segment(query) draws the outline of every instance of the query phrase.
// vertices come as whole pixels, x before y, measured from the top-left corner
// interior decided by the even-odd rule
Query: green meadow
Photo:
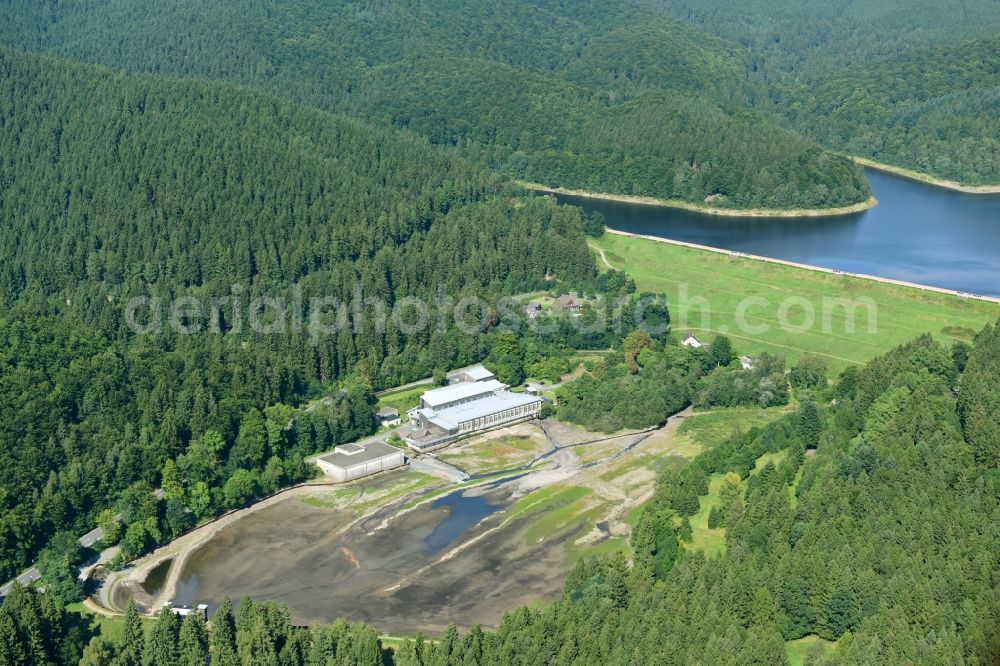
[[[814,635],[810,635],[796,640],[786,642],[786,650],[790,666],[803,666],[807,659],[811,659],[819,657],[830,657],[835,651],[837,644]]]
[[[673,331],[711,338],[719,332],[728,336],[741,354],[767,352],[784,356],[792,363],[805,352],[825,356],[832,373],[864,362],[923,333],[929,333],[945,344],[969,340],[987,323],[995,322],[1000,314],[1000,304],[865,279],[810,270],[626,236],[608,234],[590,242],[602,267],[624,270],[636,281],[639,291],[663,292],[669,296]]]

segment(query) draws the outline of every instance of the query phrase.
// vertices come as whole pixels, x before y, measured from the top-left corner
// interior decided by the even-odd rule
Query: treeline
[[[0,610],[0,663],[11,666],[33,666],[41,664],[79,664],[83,666],[204,666],[209,663],[232,666],[250,665],[317,666],[336,663],[363,666],[382,666],[384,650],[375,631],[369,627],[338,622],[330,626],[311,629],[292,625],[288,607],[270,602],[254,602],[245,597],[236,607],[227,599],[213,616],[210,628],[199,613],[191,613],[182,617],[165,608],[153,621],[143,621],[132,602],[126,612],[120,637],[111,640],[62,610],[47,594],[17,587]]]
[[[785,108],[790,124],[828,146],[971,185],[1000,184],[1000,37],[994,36],[988,38],[940,43],[909,48],[874,60],[854,62],[847,68],[819,69],[801,80],[775,87],[772,97],[775,109]]]
[[[842,157],[826,152],[811,140],[746,107],[748,58],[738,47],[627,1],[572,3],[505,0],[499,3],[408,2],[367,4],[362,10],[352,3],[309,0],[248,8],[236,3],[175,2],[148,8],[128,0],[111,4],[45,7],[22,1],[0,10],[0,39],[9,45],[130,69],[230,81],[273,92],[327,110],[344,112],[384,125],[406,127],[513,176],[573,188],[680,199],[722,207],[759,208],[832,208],[865,200],[870,192],[861,170]]]
[[[0,368],[0,580],[13,578],[58,534],[65,545],[92,528],[99,513],[135,484],[158,489],[168,459],[205,484],[195,494],[148,509],[132,532],[134,545],[164,539],[194,519],[303,477],[300,457],[371,430],[371,392],[481,360],[489,353],[497,298],[559,284],[598,285],[596,266],[584,238],[581,212],[543,199],[487,195],[500,186],[485,172],[416,138],[234,88],[147,75],[126,75],[48,58],[0,50],[0,123],[0,241],[6,249],[0,260]],[[398,326],[381,314],[409,296],[427,303],[427,325]],[[267,415],[277,405],[296,406],[326,392],[335,402],[296,421],[293,430],[281,430],[286,413]],[[455,324],[455,306],[465,297],[481,297],[486,311],[471,311],[462,329]],[[322,313],[322,326],[310,327],[314,297],[342,304]],[[198,472],[190,449],[212,434],[208,453],[198,452]],[[201,313],[188,301],[183,313],[171,307],[179,296],[193,298]],[[129,322],[129,303],[144,299]],[[212,297],[223,299],[213,322]],[[399,321],[414,324],[405,308]]]

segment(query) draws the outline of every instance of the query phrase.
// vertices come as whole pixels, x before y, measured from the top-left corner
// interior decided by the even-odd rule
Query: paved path
[[[410,458],[409,463],[411,469],[444,478],[454,483],[459,483],[471,479],[470,475],[455,467],[446,463],[435,457],[430,455],[423,455],[418,457]]]
[[[91,548],[104,537],[103,528],[97,527],[79,538],[78,542],[82,547],[87,549]],[[40,570],[33,566],[14,579],[23,586],[27,586],[37,581],[41,578]],[[0,598],[7,597],[15,581],[11,581],[0,587]],[[85,580],[87,575],[93,568],[93,563],[89,564],[85,563],[81,569],[80,576],[81,580]],[[96,563],[105,563],[110,557],[104,558],[111,548],[102,552],[97,559]],[[165,497],[165,490],[157,489],[152,492],[158,501]],[[121,520],[120,514],[115,516],[115,520]]]

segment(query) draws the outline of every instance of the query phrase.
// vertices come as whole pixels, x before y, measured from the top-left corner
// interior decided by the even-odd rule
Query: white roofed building
[[[466,382],[485,382],[495,379],[495,374],[481,365],[477,365],[457,372],[449,376],[448,379],[451,384],[456,384]]]
[[[518,421],[536,417],[540,413],[543,400],[537,396],[511,392],[508,385],[493,379],[482,381],[467,381],[425,392],[421,399],[420,406],[409,412],[411,426],[403,438],[410,447],[422,451],[429,450],[466,435]]]
[[[462,382],[427,391],[421,396],[420,408],[426,408],[443,409],[491,395],[499,391],[504,391],[508,389],[507,385],[494,379],[484,381]]]

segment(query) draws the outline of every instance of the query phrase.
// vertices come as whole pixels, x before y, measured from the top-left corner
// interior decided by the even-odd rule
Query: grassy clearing
[[[567,562],[574,564],[581,559],[588,557],[607,555],[614,553],[630,553],[631,551],[627,538],[620,536],[613,536],[590,546],[579,547],[571,544],[567,549]]]
[[[583,464],[588,464],[611,456],[617,452],[623,447],[626,440],[620,439],[597,442],[573,446],[568,450]]]
[[[757,459],[753,473],[757,473],[764,469],[768,464],[772,464],[776,467],[787,457],[788,451],[787,449],[777,452],[764,454]]]
[[[580,530],[584,525],[588,527],[592,525],[604,515],[604,507],[598,506],[586,507],[585,496],[557,507],[551,508],[538,517],[529,528],[526,534],[526,540],[530,543],[537,543],[550,538],[567,530]]]
[[[401,415],[405,415],[405,412],[417,406],[423,393],[432,388],[432,385],[428,384],[409,388],[384,394],[378,398],[378,406],[381,408],[391,407],[397,409]]]
[[[971,299],[966,301],[955,296],[846,276],[819,272],[625,236],[608,234],[592,244],[603,250],[610,265],[628,272],[635,279],[640,290],[667,293],[675,332],[688,331],[710,338],[713,334],[726,333],[741,353],[767,352],[785,356],[791,364],[805,352],[825,356],[832,373],[863,363],[925,332],[947,344],[964,339],[1000,316],[1000,304]],[[785,321],[806,329],[799,333],[779,325],[783,302],[787,309]],[[859,303],[852,319],[844,305],[836,305],[835,299],[849,299]],[[814,312],[815,324],[804,327],[806,310]],[[744,303],[743,327],[736,321],[739,304]],[[847,325],[853,319],[854,331]]]
[[[634,472],[641,470],[647,470],[658,473],[669,467],[680,467],[687,463],[698,452],[687,442],[682,442],[677,438],[676,433],[667,434],[662,431],[655,433],[641,445],[641,449],[634,450],[628,454],[610,464],[609,468],[599,474],[601,481],[614,482]],[[622,482],[617,484],[624,487]]]
[[[746,432],[755,427],[761,427],[783,416],[787,411],[785,407],[777,407],[765,409],[737,407],[739,408],[722,408],[704,412],[697,412],[682,421],[677,432],[678,444],[698,453],[716,446],[728,439],[735,431]]]
[[[726,547],[726,528],[718,528],[710,529],[707,524],[710,511],[714,506],[718,505],[724,474],[716,474],[711,476],[709,483],[709,494],[699,498],[700,506],[698,513],[690,518],[690,523],[692,530],[692,542],[686,546],[690,549],[702,551],[708,558],[723,553]]]
[[[711,476],[709,480],[709,494],[699,498],[699,511],[689,519],[692,530],[692,542],[686,546],[694,550],[699,550],[709,557],[725,552],[726,545],[725,541],[726,533],[725,528],[709,528],[707,522],[712,508],[720,504],[720,491],[723,482],[724,474],[720,473]],[[754,470],[751,474],[756,474],[772,462],[776,467],[788,454],[787,449],[779,452],[764,454],[757,459]],[[794,502],[794,489],[791,496]]]
[[[118,642],[122,639],[124,632],[124,616],[107,616],[95,613],[87,608],[81,603],[74,603],[66,606],[67,619],[73,625],[80,628],[85,635],[99,635],[110,642]],[[148,629],[156,620],[140,615],[143,625]]]
[[[788,658],[790,666],[803,666],[807,657],[813,655],[828,655],[834,652],[837,644],[814,635],[810,635],[797,640],[789,641],[785,643]]]
[[[552,485],[536,491],[527,495],[519,500],[510,508],[508,513],[511,517],[518,518],[541,512],[547,511],[563,503],[569,503],[577,501],[589,495],[591,490],[585,487]]]

